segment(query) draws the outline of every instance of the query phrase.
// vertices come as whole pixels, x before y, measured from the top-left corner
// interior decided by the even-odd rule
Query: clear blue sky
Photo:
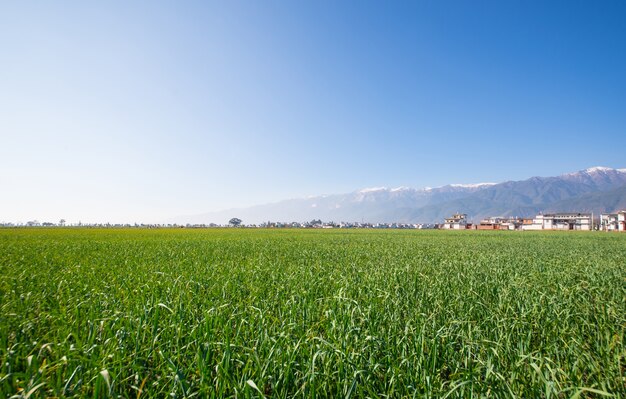
[[[593,166],[626,167],[626,2],[622,1],[376,1],[251,1],[117,2],[3,1],[0,9],[0,221],[48,220],[153,222],[171,217],[318,194],[347,192],[370,186],[436,186],[452,183],[495,182],[561,174]]]

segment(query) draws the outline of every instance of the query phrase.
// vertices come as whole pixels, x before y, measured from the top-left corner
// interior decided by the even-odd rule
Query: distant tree
[[[59,224],[59,226],[64,226],[66,222],[66,220],[64,219],[60,219]]]
[[[229,220],[229,225],[234,227],[238,227],[242,222],[242,220],[238,218],[233,218]]]

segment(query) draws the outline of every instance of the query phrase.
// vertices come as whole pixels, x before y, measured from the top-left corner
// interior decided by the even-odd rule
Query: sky
[[[626,167],[623,149],[626,126],[626,2],[620,1],[257,1],[109,1],[105,2],[9,1],[0,2],[0,221],[137,222],[160,222],[174,217],[316,195],[349,192],[366,187],[388,186],[434,187],[452,183],[496,182],[562,174],[595,166]]]

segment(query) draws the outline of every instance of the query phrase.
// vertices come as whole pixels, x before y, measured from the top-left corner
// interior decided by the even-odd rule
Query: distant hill
[[[179,223],[225,223],[235,215],[246,223],[260,223],[267,221],[301,222],[319,219],[323,221],[429,223],[441,222],[443,218],[455,212],[467,213],[470,219],[476,221],[489,216],[533,216],[539,212],[558,211],[610,212],[626,208],[626,169],[616,169],[601,167],[596,167],[555,177],[533,177],[526,180],[463,185],[447,185],[442,187],[417,189],[404,187],[394,188],[370,188],[347,193],[288,200],[245,208],[179,217],[169,221]]]

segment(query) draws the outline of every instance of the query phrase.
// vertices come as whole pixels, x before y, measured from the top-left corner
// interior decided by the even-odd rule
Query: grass
[[[0,397],[275,397],[518,397],[523,398],[626,397],[626,235],[600,233],[283,230],[101,230],[67,229],[0,229]]]

